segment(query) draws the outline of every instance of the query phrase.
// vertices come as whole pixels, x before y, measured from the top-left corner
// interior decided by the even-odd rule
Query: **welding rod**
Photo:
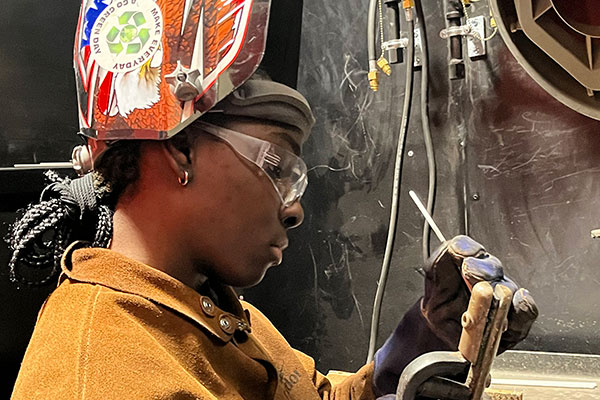
[[[410,190],[409,193],[410,196],[434,232],[440,241],[441,242],[445,242],[446,240],[444,236],[439,228],[418,197],[414,191]]]

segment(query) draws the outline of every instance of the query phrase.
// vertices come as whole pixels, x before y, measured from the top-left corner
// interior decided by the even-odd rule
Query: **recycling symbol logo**
[[[108,46],[110,52],[117,55],[124,51],[128,54],[138,54],[150,37],[149,29],[144,27],[147,22],[143,12],[126,11],[118,17],[119,26],[113,26],[108,33],[106,37],[109,43]]]
[[[139,69],[154,56],[161,44],[163,28],[162,14],[159,5],[152,0],[115,0],[98,16],[91,30],[90,39],[91,55],[98,64],[106,70],[118,73],[123,73]]]

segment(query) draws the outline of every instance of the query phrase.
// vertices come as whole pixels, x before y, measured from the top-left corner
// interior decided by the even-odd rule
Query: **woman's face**
[[[284,209],[279,197],[271,182],[261,169],[241,156],[225,143],[206,133],[199,133],[193,145],[191,156],[192,167],[190,183],[184,188],[186,200],[186,222],[183,228],[183,239],[193,265],[199,272],[232,286],[245,287],[258,284],[268,268],[281,263],[283,250],[288,246],[287,230],[299,225],[303,219],[303,211],[299,201]],[[249,119],[239,119],[220,124],[227,128],[271,142],[297,154],[291,129],[261,121]]]

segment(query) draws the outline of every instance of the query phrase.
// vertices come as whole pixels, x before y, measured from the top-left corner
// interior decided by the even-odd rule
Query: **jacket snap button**
[[[222,330],[226,333],[231,334],[235,331],[235,327],[229,316],[225,315],[221,315],[219,323]]]
[[[201,302],[201,307],[204,313],[210,316],[214,316],[215,314],[215,308],[214,304],[210,298],[203,296],[201,299],[200,304]]]

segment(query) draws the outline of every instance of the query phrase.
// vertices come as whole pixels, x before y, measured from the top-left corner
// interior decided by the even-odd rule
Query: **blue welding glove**
[[[538,314],[537,306],[528,291],[519,287],[514,281],[504,275],[501,262],[495,257],[486,252],[483,246],[467,236],[457,236],[441,245],[432,255],[425,266],[425,294],[405,315],[390,337],[375,355],[374,386],[375,394],[379,396],[390,393],[395,393],[399,377],[403,370],[413,359],[427,352],[443,350],[456,352],[462,330],[461,318],[468,306],[471,288],[480,281],[488,281],[494,286],[500,283],[508,287],[513,293],[512,307],[508,315],[508,329],[502,336],[499,352],[511,348],[526,337]]]

